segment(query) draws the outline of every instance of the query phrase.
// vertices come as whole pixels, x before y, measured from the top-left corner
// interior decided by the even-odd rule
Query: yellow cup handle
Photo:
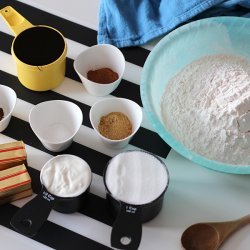
[[[23,31],[29,28],[33,27],[33,25],[28,21],[14,9],[11,6],[7,6],[3,8],[0,11],[1,16],[2,16],[8,25],[9,27],[15,35],[16,36]]]

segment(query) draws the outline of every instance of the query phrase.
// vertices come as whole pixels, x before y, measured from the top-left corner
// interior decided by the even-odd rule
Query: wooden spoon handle
[[[209,223],[209,225],[213,227],[218,231],[220,231],[220,241],[221,243],[228,237],[233,233],[236,231],[249,223],[250,223],[250,215],[246,215],[246,216],[239,218],[240,219],[225,222],[215,223]]]
[[[240,219],[234,221],[235,223],[236,230],[239,228],[244,226],[250,223],[250,214],[249,214],[245,216],[240,218]]]

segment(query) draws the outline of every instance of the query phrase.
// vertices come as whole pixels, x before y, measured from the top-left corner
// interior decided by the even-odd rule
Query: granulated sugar
[[[189,149],[210,159],[237,165],[250,165],[250,63],[246,58],[230,55],[212,55],[201,58],[189,64],[185,67],[170,80],[163,95],[161,105],[162,117],[168,131],[179,141]]]
[[[107,168],[105,176],[105,181],[107,186],[113,197],[124,202],[135,205],[140,205],[148,203],[153,201],[161,195],[165,189],[168,183],[168,174],[166,169],[162,162],[152,155],[148,153],[141,151],[129,151],[118,154],[114,157],[110,162]]]

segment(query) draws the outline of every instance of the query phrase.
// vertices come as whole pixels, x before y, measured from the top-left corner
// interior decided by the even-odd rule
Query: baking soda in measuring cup
[[[89,165],[84,161],[78,157],[73,155],[59,155],[51,159],[42,169],[41,174],[41,181],[48,191],[55,195],[62,197],[74,197],[79,195],[86,191],[90,184],[91,180],[91,171]]]
[[[85,161],[78,157],[73,155],[59,155],[50,160],[46,164],[41,171],[41,181],[48,191],[53,194],[60,197],[74,197],[80,195],[87,190],[90,184],[91,180],[91,170],[89,166]]]

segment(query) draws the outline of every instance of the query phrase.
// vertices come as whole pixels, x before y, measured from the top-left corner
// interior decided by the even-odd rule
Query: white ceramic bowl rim
[[[5,113],[3,118],[4,119],[0,120],[0,122],[3,122],[9,118],[12,114],[16,104],[17,100],[17,96],[15,91],[11,88],[7,86],[3,85],[0,84],[0,89],[3,88],[4,88],[8,91],[9,91],[10,94],[14,96],[15,100],[10,110],[7,114],[7,116]]]
[[[85,53],[90,50],[93,50],[98,47],[109,47],[114,49],[117,50],[117,51],[123,59],[124,63],[123,68],[123,73],[125,69],[125,60],[124,56],[120,50],[116,47],[114,45],[108,44],[96,44],[98,45],[94,45],[81,52],[76,58],[74,61],[73,65],[78,74],[82,76],[83,78],[87,79],[87,78],[83,76],[79,69],[77,64],[78,62]],[[99,83],[92,81],[91,81],[93,85],[100,86],[110,85],[114,84],[123,77],[123,74],[118,74],[119,76],[119,78],[114,81],[110,83],[103,84],[103,85]]]

